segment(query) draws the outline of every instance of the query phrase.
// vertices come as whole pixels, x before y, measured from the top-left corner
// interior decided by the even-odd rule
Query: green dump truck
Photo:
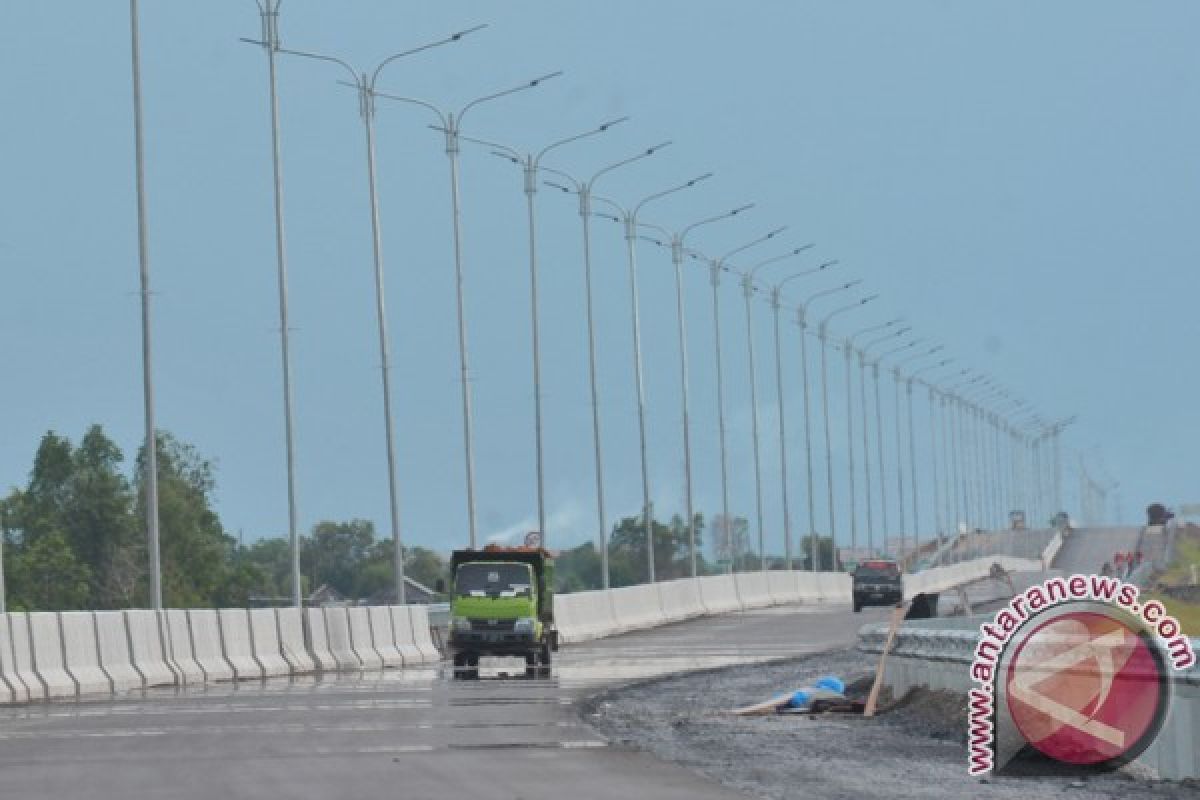
[[[452,656],[456,677],[476,678],[480,656],[503,656],[524,657],[527,676],[546,676],[550,672],[552,652],[559,649],[553,614],[553,560],[549,553],[539,547],[509,547],[487,546],[482,550],[455,550],[451,557],[450,614],[448,649]]]

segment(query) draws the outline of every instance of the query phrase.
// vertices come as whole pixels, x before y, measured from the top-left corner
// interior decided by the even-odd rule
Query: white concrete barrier
[[[627,631],[644,629],[663,624],[665,620],[657,585],[653,584],[624,587],[611,590],[614,613],[622,630]]]
[[[696,581],[690,577],[658,583],[663,610],[664,620],[672,622],[694,618],[704,614]]]
[[[142,676],[147,687],[174,685],[178,682],[178,677],[166,660],[164,642],[159,615],[154,610],[128,610],[123,612],[128,633],[133,666]]]
[[[98,611],[93,614],[97,637],[99,662],[112,683],[113,691],[119,693],[144,687],[144,681],[140,673],[134,668],[124,614],[119,611]]]
[[[224,658],[233,668],[236,680],[261,680],[264,676],[263,668],[254,655],[247,609],[218,609],[218,614]]]
[[[423,655],[417,647],[413,633],[413,626],[410,615],[410,607],[397,605],[388,607],[395,645],[403,660],[404,665],[408,666],[417,665],[423,663]]]
[[[710,614],[721,614],[739,611],[743,608],[738,598],[735,580],[732,575],[718,575],[698,578],[700,596],[706,612]]]
[[[369,613],[367,607],[359,607],[346,608],[349,621],[351,646],[354,652],[358,657],[363,669],[372,670],[383,668],[383,660],[380,654],[373,648]]]
[[[801,603],[819,603],[821,598],[818,576],[820,574],[810,571],[796,571],[797,593]]]
[[[259,608],[248,610],[251,642],[255,659],[262,669],[264,677],[290,676],[291,672],[289,664],[283,657],[278,624],[274,608]]]
[[[27,688],[17,672],[14,661],[13,646],[7,614],[0,614],[0,676],[9,696],[2,702],[29,702],[29,693]]]
[[[31,700],[42,700],[47,698],[47,687],[38,676],[34,666],[32,646],[29,629],[28,615],[23,612],[8,613],[8,620],[14,655],[14,666],[16,674],[27,688]]]
[[[361,670],[364,666],[355,651],[352,643],[349,616],[345,607],[326,607],[322,609],[324,615],[325,631],[328,648],[336,665],[336,669],[343,670]]]
[[[841,572],[817,572],[816,577],[820,603],[848,603],[852,602],[852,578],[849,573]]]
[[[766,573],[757,571],[751,572],[736,573],[735,577],[738,593],[744,609],[756,609],[770,606],[773,602],[771,597]]]
[[[775,605],[794,604],[800,602],[800,597],[797,587],[796,572],[786,570],[774,570],[767,573],[769,593]]]
[[[613,616],[611,593],[601,590],[588,591],[556,595],[555,600],[555,621],[559,631],[560,640],[565,643],[585,641],[610,635],[623,629]]]
[[[73,697],[77,695],[77,684],[65,668],[62,636],[57,612],[33,612],[28,614],[28,620],[32,649],[34,669],[46,687],[48,697],[53,698]]]
[[[304,619],[300,609],[293,607],[275,609],[279,632],[281,654],[293,675],[313,673],[317,667],[307,649],[304,628]]]
[[[64,651],[64,661],[66,669],[76,684],[79,695],[111,694],[114,686],[100,664],[95,618],[91,612],[63,612],[59,615]]]
[[[371,606],[367,608],[370,627],[372,649],[381,657],[383,667],[402,667],[404,663],[403,657],[397,647],[389,608],[385,606]]]
[[[308,631],[309,654],[312,658],[316,669],[322,671],[337,671],[338,663],[330,648],[323,608],[317,608],[305,608],[305,614]]]
[[[432,640],[427,607],[419,604],[409,606],[410,620],[412,626],[414,643],[421,656],[421,663],[429,664],[438,663],[441,659],[441,655]]]
[[[193,656],[203,671],[207,682],[230,681],[235,679],[235,673],[233,667],[225,658],[221,640],[221,630],[216,610],[187,610],[187,616],[191,637]]]
[[[168,660],[184,685],[197,685],[205,683],[205,675],[203,669],[195,658],[191,638],[190,628],[186,610],[180,609],[170,609],[162,611]]]

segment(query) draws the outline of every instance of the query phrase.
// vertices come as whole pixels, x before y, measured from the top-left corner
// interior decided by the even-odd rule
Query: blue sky
[[[711,169],[715,178],[653,206],[644,219],[674,228],[749,201],[755,210],[697,233],[691,243],[715,254],[785,223],[790,230],[755,256],[816,242],[794,270],[839,258],[838,277],[805,279],[803,294],[854,276],[881,299],[834,325],[840,333],[900,316],[959,362],[993,376],[1051,418],[1079,415],[1066,444],[1119,482],[1124,516],[1136,520],[1147,502],[1200,500],[1190,462],[1197,450],[1195,353],[1200,252],[1200,59],[1194,47],[1200,7],[1190,2],[798,2],[414,2],[285,0],[283,45],[329,52],[361,65],[483,21],[489,29],[391,67],[380,87],[453,106],[551,70],[564,77],[472,112],[463,132],[529,149],[625,114],[633,119],[603,136],[563,149],[546,163],[581,175],[667,138],[672,147],[605,180],[605,192],[627,202]],[[0,13],[5,119],[0,135],[0,367],[6,388],[0,420],[0,487],[23,485],[38,438],[49,429],[74,437],[99,421],[131,456],[141,437],[140,355],[126,3],[7,3]],[[149,1],[141,4],[159,425],[195,445],[218,464],[218,508],[227,527],[251,539],[287,531],[264,54],[237,39],[259,33],[252,0],[183,4]],[[299,511],[304,528],[321,519],[364,517],[387,529],[387,494],[362,134],[354,95],[325,64],[279,61],[293,324]],[[379,166],[404,537],[446,549],[466,539],[447,158],[419,110],[386,104],[378,115]],[[467,149],[462,165],[466,297],[472,362],[481,535],[526,530],[535,514],[524,197],[519,170],[479,149]],[[573,544],[595,534],[579,219],[572,199],[547,190],[538,194],[542,281],[548,513],[555,544]],[[618,227],[597,219],[594,246],[609,519],[636,512],[640,494],[625,259]],[[668,254],[648,244],[639,248],[652,483],[660,514],[681,508],[682,484],[672,276]],[[698,511],[719,510],[709,288],[705,271],[690,263],[686,277]],[[729,281],[722,287],[734,511],[753,512],[749,396],[740,294]],[[778,461],[768,306],[755,305],[768,549],[780,550]],[[785,344],[794,520],[804,518],[795,326]],[[840,359],[834,360],[834,432],[843,431]],[[844,449],[834,434],[839,508],[845,509]]]

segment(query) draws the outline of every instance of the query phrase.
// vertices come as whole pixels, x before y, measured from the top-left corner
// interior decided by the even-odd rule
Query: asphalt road
[[[1129,527],[1114,527],[1112,528],[1089,528],[1077,530],[1065,539],[1063,545],[1054,561],[1053,566],[1066,574],[1083,573],[1099,573],[1105,561],[1112,563],[1114,553],[1135,550],[1140,529]]]
[[[560,651],[550,679],[501,676],[506,668],[523,675],[523,663],[485,660],[479,681],[452,681],[445,670],[406,670],[141,693],[114,701],[42,705],[0,710],[0,798],[118,800],[311,799],[392,797],[410,799],[562,800],[743,798],[683,767],[610,745],[579,719],[578,705],[584,697],[602,688],[670,672],[756,662],[852,645],[860,624],[885,619],[887,609],[868,609],[857,615],[844,608],[774,608],[694,621],[570,647]]]

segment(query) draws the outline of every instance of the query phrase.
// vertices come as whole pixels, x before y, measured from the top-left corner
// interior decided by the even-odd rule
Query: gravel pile
[[[1079,777],[1050,775],[994,777],[981,780],[967,775],[965,750],[966,708],[962,697],[942,692],[915,692],[895,703],[885,690],[880,700],[885,712],[870,720],[852,714],[740,716],[729,715],[728,709],[763,701],[791,689],[809,685],[822,675],[834,674],[846,681],[849,696],[866,697],[875,663],[856,650],[848,650],[762,665],[720,669],[672,676],[613,690],[591,698],[583,707],[584,716],[613,745],[649,751],[659,758],[680,763],[728,786],[765,798],[824,798],[842,800],[875,797],[900,798],[1064,798],[1200,798],[1200,784],[1142,781],[1124,772]],[[1018,772],[1031,772],[1028,763]]]

